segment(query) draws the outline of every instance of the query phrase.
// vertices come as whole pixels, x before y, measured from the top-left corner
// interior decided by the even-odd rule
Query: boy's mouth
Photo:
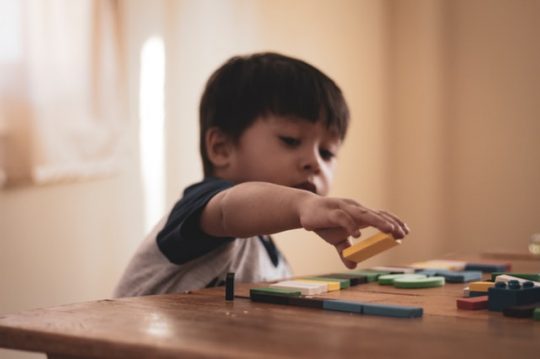
[[[294,186],[293,187],[295,188],[304,190],[309,191],[316,194],[317,193],[317,189],[315,185],[312,183],[307,181]]]

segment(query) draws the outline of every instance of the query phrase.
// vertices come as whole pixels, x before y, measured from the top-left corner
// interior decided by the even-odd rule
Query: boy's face
[[[339,136],[329,131],[321,121],[314,123],[305,120],[273,115],[269,115],[257,119],[250,127],[246,129],[232,149],[230,166],[227,171],[227,178],[235,182],[262,181],[309,190],[321,195],[328,195],[336,164],[336,156],[341,144]]]

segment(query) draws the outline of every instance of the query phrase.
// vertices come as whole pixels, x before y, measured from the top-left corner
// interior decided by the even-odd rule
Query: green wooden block
[[[254,288],[250,289],[250,296],[253,294],[263,294],[279,296],[292,297],[299,297],[301,296],[301,292],[297,290],[291,289],[275,288],[269,287],[265,287],[263,288]]]
[[[445,281],[444,277],[440,277],[434,276],[436,277],[418,278],[399,278],[394,280],[394,287],[399,288],[409,289],[418,288],[426,288],[439,287],[444,285]]]
[[[377,281],[379,276],[382,275],[386,275],[391,273],[387,272],[375,271],[365,270],[356,270],[358,271],[353,271],[353,273],[362,275],[366,277],[367,277],[368,281],[371,282]]]
[[[536,308],[533,313],[533,319],[539,321],[540,321],[540,308]]]
[[[393,285],[395,280],[398,279],[407,279],[405,278],[414,279],[418,279],[427,278],[427,276],[423,274],[390,274],[388,275],[382,275],[378,277],[378,284],[381,285]]]

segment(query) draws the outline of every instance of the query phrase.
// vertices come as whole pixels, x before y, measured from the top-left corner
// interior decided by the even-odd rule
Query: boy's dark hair
[[[341,90],[331,79],[316,68],[300,60],[275,53],[260,53],[247,56],[233,57],[213,73],[206,85],[200,104],[200,150],[203,162],[205,177],[213,174],[213,166],[208,157],[206,150],[205,136],[208,129],[216,127],[236,142],[245,130],[260,116],[271,114],[282,116],[292,116],[315,122],[322,120],[326,127],[344,139],[349,121],[349,110]]]

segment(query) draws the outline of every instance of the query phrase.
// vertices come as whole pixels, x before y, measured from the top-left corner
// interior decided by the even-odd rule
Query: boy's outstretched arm
[[[230,188],[214,196],[205,207],[201,215],[201,229],[208,234],[221,237],[235,237],[244,238],[264,234],[271,234],[301,227],[315,232],[326,241],[335,246],[339,253],[349,245],[348,236],[360,237],[360,229],[370,226],[377,228],[383,232],[390,233],[397,239],[402,238],[409,232],[408,227],[394,215],[383,211],[377,211],[366,208],[352,200],[320,196],[307,191],[263,182],[245,182]],[[347,266],[352,267],[353,262],[344,261]]]

